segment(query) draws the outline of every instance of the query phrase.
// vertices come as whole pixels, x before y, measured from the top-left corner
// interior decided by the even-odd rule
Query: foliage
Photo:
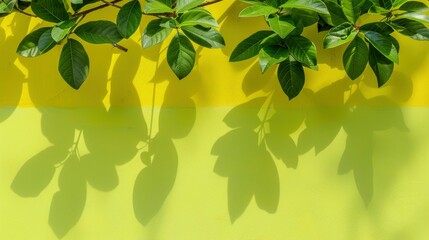
[[[429,17],[426,13],[429,9],[424,3],[418,1],[396,0],[240,0],[249,5],[240,12],[239,17],[264,17],[269,29],[258,31],[245,39],[236,46],[230,57],[231,62],[241,61],[258,56],[261,72],[266,72],[271,66],[278,65],[277,77],[283,90],[290,99],[296,97],[304,87],[305,79],[304,67],[314,70],[318,70],[316,44],[302,34],[305,28],[316,24],[320,32],[327,31],[323,40],[323,48],[332,48],[348,44],[343,55],[343,65],[348,76],[353,80],[361,76],[368,62],[377,79],[379,88],[389,80],[395,65],[399,63],[399,43],[392,34],[396,32],[416,40],[429,40],[429,30],[424,24],[429,22]],[[122,50],[127,51],[119,42],[132,36],[140,26],[143,16],[155,17],[145,27],[141,40],[142,48],[148,48],[171,38],[167,52],[168,65],[179,79],[186,77],[194,67],[196,55],[194,43],[207,48],[221,48],[225,46],[224,39],[219,31],[216,19],[203,7],[223,0],[147,0],[143,6],[139,0],[118,0],[109,1],[101,0],[1,0],[0,5],[0,16],[5,16],[15,11],[31,16],[40,18],[53,24],[51,27],[42,27],[28,34],[18,46],[17,53],[25,57],[36,57],[49,51],[57,45],[62,45],[58,69],[62,77],[71,87],[78,89],[84,82],[89,74],[90,64],[86,51],[77,38],[92,44],[110,44]],[[86,15],[106,7],[115,7],[119,9],[115,23],[102,19],[81,23]],[[363,15],[379,16],[378,21],[361,23]],[[34,14],[28,13],[26,9],[30,9]]]

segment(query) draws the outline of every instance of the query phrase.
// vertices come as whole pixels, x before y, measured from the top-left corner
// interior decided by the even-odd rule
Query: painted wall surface
[[[91,60],[90,76],[78,92],[68,87],[56,71],[60,47],[36,59],[26,59],[15,54],[16,45],[29,31],[45,23],[16,14],[0,19],[0,239],[62,239],[241,240],[319,239],[324,240],[380,240],[427,239],[429,235],[429,129],[426,124],[429,117],[429,44],[398,36],[401,44],[400,65],[396,66],[391,80],[381,89],[376,89],[376,81],[368,67],[362,78],[352,81],[347,78],[341,64],[342,49],[323,50],[321,44],[322,37],[313,26],[305,34],[314,37],[318,48],[319,71],[306,70],[307,80],[303,91],[294,101],[288,101],[277,82],[274,69],[262,76],[255,61],[228,63],[229,54],[239,42],[259,28],[265,28],[262,19],[241,19],[236,16],[244,5],[234,1],[225,1],[210,7],[221,24],[220,30],[225,36],[227,47],[221,50],[199,49],[196,67],[188,78],[178,81],[168,68],[165,60],[166,44],[145,50],[141,50],[139,33],[122,43],[130,50],[126,54],[108,45],[85,45]],[[86,22],[101,16],[115,16],[116,9],[103,9],[99,14],[87,15]],[[142,27],[151,19],[145,17]]]

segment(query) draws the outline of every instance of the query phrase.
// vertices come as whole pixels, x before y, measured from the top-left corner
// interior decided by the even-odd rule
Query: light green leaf
[[[400,14],[397,15],[398,18],[405,18],[409,19],[414,20],[425,23],[429,23],[429,16],[423,11],[421,12],[408,12]]]
[[[378,88],[382,86],[388,81],[390,77],[393,72],[394,65],[393,62],[388,59],[384,56],[376,49],[371,45],[369,45],[369,57],[368,55],[369,64],[376,76],[378,84]]]
[[[232,62],[236,62],[248,59],[255,56],[259,53],[260,49],[260,45],[263,40],[269,36],[273,34],[273,32],[271,31],[258,31],[242,41],[237,46],[233,51],[231,54],[229,61]]]
[[[182,13],[188,10],[196,7],[205,1],[206,0],[177,0],[176,9],[176,10],[178,13]]]
[[[392,7],[393,8],[395,9],[401,6],[409,0],[394,0]]]
[[[71,0],[71,3],[74,4],[83,4],[84,1],[82,0]]]
[[[289,53],[288,49],[280,46],[267,46],[263,48],[262,48],[259,53],[259,62],[261,69],[262,72],[264,73],[272,66],[281,62],[285,60],[289,57]]]
[[[75,89],[79,89],[88,76],[89,70],[89,59],[87,54],[81,43],[73,39],[68,39],[68,41],[63,47],[60,57],[58,70],[63,78],[71,87]]]
[[[279,65],[277,74],[279,82],[284,92],[289,98],[290,101],[297,96],[301,91],[304,85],[305,81],[305,77],[303,68],[301,63],[292,58],[288,58]]]
[[[290,0],[280,6],[282,8],[293,8],[309,10],[324,14],[329,14],[329,12],[324,2],[320,0]]]
[[[196,54],[193,46],[189,39],[184,35],[180,33],[177,33],[172,40],[168,48],[167,53],[167,61],[170,67],[178,78],[182,79],[188,75],[191,71],[194,65],[195,61],[195,56]]]
[[[343,65],[346,72],[349,77],[353,80],[361,75],[365,69],[368,62],[368,48],[364,40],[360,37],[356,37],[349,45],[346,49],[343,56]]]
[[[168,22],[169,20],[165,18],[161,19],[155,19],[150,22],[147,26],[142,36],[142,47],[144,48],[148,48],[165,40],[171,32],[173,28],[165,27],[160,26],[164,23]]]
[[[186,12],[179,17],[179,21],[181,26],[189,26],[200,25],[204,27],[218,27],[218,24],[216,20],[211,14],[211,13],[206,10],[201,8],[197,8]]]
[[[398,9],[401,10],[409,12],[418,12],[425,11],[429,10],[427,6],[423,2],[413,1],[409,1],[405,3]]]
[[[308,39],[302,36],[294,36],[286,38],[286,43],[289,48],[290,53],[293,57],[295,59],[304,65],[312,69],[316,70],[318,69],[317,64],[317,58],[316,47],[313,42],[312,42]]]
[[[35,57],[40,55],[43,53],[38,47],[38,43],[41,36],[47,31],[53,29],[49,27],[45,27],[36,30],[30,33],[25,37],[23,38],[18,47],[16,52],[20,55],[26,57]]]
[[[417,21],[408,19],[396,19],[398,20],[393,20],[390,24],[394,29],[400,33],[413,39],[418,40],[424,41],[425,40],[429,40],[429,29],[423,24]]]
[[[92,21],[81,25],[75,29],[74,33],[84,40],[90,43],[97,44],[102,44],[106,43],[109,44],[113,44],[118,42],[123,39],[118,31],[116,26],[113,22],[102,20],[97,21]]]
[[[279,10],[278,9],[271,6],[265,5],[255,5],[246,8],[242,10],[239,14],[240,17],[253,17],[266,15],[275,13]]]
[[[57,42],[59,42],[65,38],[69,33],[70,29],[76,24],[78,18],[73,18],[75,19],[67,20],[58,24],[52,29],[51,34],[52,39],[53,39]]]
[[[18,0],[4,0],[0,1],[0,13],[8,13],[12,12],[13,9],[17,1]]]
[[[277,33],[281,38],[285,38],[288,34],[292,32],[295,28],[293,20],[291,16],[283,16],[273,15],[269,17],[268,18],[268,22],[273,31]]]
[[[395,63],[399,63],[397,48],[390,38],[386,36],[376,32],[372,31],[364,31],[365,37],[368,41],[369,41],[370,45],[374,46],[377,50],[387,58]]]
[[[132,0],[124,5],[120,10],[117,16],[117,28],[122,37],[127,38],[128,38],[138,29],[142,17],[142,13],[141,6],[138,0]]]
[[[153,1],[147,2],[144,7],[144,13],[150,14],[151,13],[171,13],[175,11],[169,6],[160,1],[155,0]]]
[[[61,0],[32,0],[31,8],[34,13],[43,20],[56,23],[64,21],[69,19],[69,16]]]
[[[324,49],[325,48],[333,48],[341,45],[353,40],[359,31],[356,29],[354,25],[348,22],[346,22],[342,24],[332,28],[325,36],[323,42]]]
[[[222,48],[225,46],[225,42],[221,34],[216,30],[212,28],[206,28],[199,26],[183,26],[181,29],[189,39],[190,39],[196,43],[204,47],[211,48]]]
[[[341,0],[341,5],[344,13],[346,17],[351,23],[355,23],[359,17],[361,13],[361,7],[364,5],[365,1],[366,0]]]

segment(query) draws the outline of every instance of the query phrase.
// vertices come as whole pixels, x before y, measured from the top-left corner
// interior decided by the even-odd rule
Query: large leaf
[[[318,22],[319,18],[319,13],[310,10],[300,9],[293,9],[292,13],[291,11],[291,16],[294,21],[295,28],[299,28],[298,24],[299,25],[301,24],[305,27],[310,26]],[[329,15],[327,14],[320,14],[323,15]],[[298,35],[300,34],[296,34],[294,35]]]
[[[383,55],[376,49],[371,45],[369,45],[369,56],[368,60],[371,67],[376,76],[378,84],[378,88],[384,85],[389,79],[393,71],[394,66],[393,62],[388,59]]]
[[[352,40],[353,40],[359,31],[356,29],[354,25],[348,22],[346,22],[342,24],[332,28],[326,35],[324,38],[323,44],[324,48],[331,48],[339,46]]]
[[[89,59],[87,54],[81,43],[73,39],[68,39],[68,42],[64,45],[60,57],[58,70],[63,78],[69,85],[75,89],[79,89],[88,76],[89,70]]]
[[[418,12],[425,11],[429,10],[427,6],[423,2],[413,1],[409,1],[405,3],[398,9],[409,12]]]
[[[419,22],[414,20],[406,19],[399,19],[392,21],[390,24],[394,29],[400,33],[409,37],[416,40],[429,40],[429,30],[426,26]]]
[[[278,71],[278,79],[282,88],[284,92],[289,98],[290,100],[296,97],[301,91],[304,85],[305,79],[304,71],[301,63],[291,58],[284,60],[279,66]]]
[[[271,6],[265,5],[256,5],[245,8],[239,14],[240,17],[253,17],[266,15],[270,14],[275,13],[279,10],[278,9]]]
[[[142,46],[143,48],[147,48],[154,45],[159,43],[165,40],[171,32],[173,28],[166,27],[162,27],[161,24],[169,21],[170,20],[164,18],[162,19],[156,19],[151,21],[147,26],[142,36]]]
[[[225,46],[225,42],[221,34],[216,30],[212,28],[206,28],[199,26],[183,26],[182,29],[186,36],[196,43],[204,47],[211,48],[222,48]]]
[[[178,78],[182,79],[188,75],[191,71],[194,65],[195,61],[195,56],[196,54],[191,42],[186,36],[180,33],[177,33],[172,40],[168,48],[167,55],[167,61],[170,67]]]
[[[141,6],[138,0],[132,0],[124,5],[120,10],[117,16],[117,28],[122,37],[127,38],[128,38],[138,29],[142,17],[142,13]]]
[[[182,13],[188,10],[196,7],[205,1],[206,0],[177,0],[176,6],[176,10],[178,13]]]
[[[429,17],[426,12],[422,11],[420,12],[408,12],[397,15],[398,18],[405,18],[418,21],[425,23],[429,23]]]
[[[273,31],[277,33],[281,38],[285,38],[288,34],[292,32],[295,28],[293,20],[291,16],[282,16],[274,15],[269,17],[268,18],[268,22]]]
[[[263,40],[269,36],[273,34],[273,32],[271,31],[258,31],[242,41],[237,46],[233,51],[231,54],[229,61],[231,62],[235,62],[245,60],[255,56],[259,53],[260,49],[260,45]]]
[[[394,30],[385,22],[373,22],[371,23],[365,24],[360,27],[360,30],[363,31],[372,31],[377,32],[384,35],[390,35]]]
[[[349,45],[346,49],[343,56],[343,65],[346,72],[349,77],[353,80],[361,75],[365,69],[368,62],[368,48],[364,40],[360,37],[356,37]]]
[[[373,46],[382,54],[389,59],[395,63],[399,64],[398,53],[397,49],[393,41],[389,37],[373,31],[364,31],[365,37],[369,42],[372,46]]]
[[[346,17],[351,23],[355,23],[359,17],[361,13],[361,7],[364,5],[365,1],[366,0],[341,0],[341,5],[343,9],[343,11]]]
[[[280,6],[282,8],[293,8],[309,10],[324,14],[329,14],[329,12],[324,2],[320,0],[290,0]]]
[[[69,16],[61,0],[32,0],[31,8],[34,13],[43,20],[56,23],[64,21],[69,19]]]
[[[211,14],[211,13],[206,10],[201,8],[197,8],[186,12],[179,17],[179,21],[181,26],[189,26],[200,25],[204,27],[218,27],[218,24],[216,20]]]
[[[325,3],[328,9],[330,14],[327,17],[325,14],[321,15],[321,18],[327,23],[332,26],[336,26],[348,21],[347,17],[345,16],[343,11],[340,5],[337,4],[336,1],[326,1]]]
[[[313,69],[317,70],[317,58],[316,47],[313,42],[312,42],[308,39],[302,36],[292,36],[294,37],[290,37],[286,38],[286,43],[289,48],[290,53],[293,57],[295,59],[304,65]]]
[[[75,29],[74,33],[84,40],[90,43],[97,44],[111,43],[112,44],[119,42],[122,38],[116,26],[113,22],[102,20],[92,21],[81,25]]]
[[[40,55],[45,52],[40,50],[38,46],[39,40],[43,34],[47,31],[49,31],[53,28],[48,27],[44,27],[32,32],[25,37],[24,38],[20,43],[18,47],[16,52],[22,56],[27,57],[35,57]]]
[[[153,0],[155,1],[150,1],[145,4],[144,9],[144,13],[150,14],[153,13],[171,13],[175,11],[172,8],[161,1]]]
[[[288,49],[283,47],[277,46],[267,46],[263,48],[262,48],[259,53],[259,62],[261,69],[263,73],[267,70],[272,66],[281,62],[285,60],[289,57],[289,53]]]

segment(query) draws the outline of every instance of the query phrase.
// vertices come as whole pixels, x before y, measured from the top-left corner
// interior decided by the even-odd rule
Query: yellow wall
[[[321,46],[323,34],[317,34],[314,26],[305,32],[314,38],[318,48],[319,71],[306,70],[307,80],[303,91],[294,101],[288,101],[277,82],[274,69],[262,75],[255,60],[229,64],[228,57],[237,43],[258,29],[266,28],[262,19],[241,19],[236,16],[244,5],[235,1],[224,1],[210,7],[221,24],[227,47],[219,50],[199,49],[196,67],[188,78],[178,81],[168,68],[165,58],[167,44],[144,50],[139,45],[141,32],[121,43],[130,50],[126,54],[108,45],[85,45],[91,61],[90,76],[79,91],[71,90],[56,71],[60,47],[36,59],[25,59],[14,53],[18,43],[29,31],[46,23],[16,14],[0,19],[0,66],[2,76],[0,82],[0,239],[72,239],[229,240],[325,239],[330,240],[378,240],[427,239],[429,216],[428,136],[429,100],[427,96],[429,67],[429,47],[426,42],[412,41],[398,35],[401,44],[400,65],[396,66],[391,80],[381,89],[376,89],[376,81],[368,66],[362,78],[352,81],[347,78],[341,64],[342,49],[324,50]],[[115,16],[116,9],[103,9],[99,14],[87,15],[86,22],[101,16]],[[142,162],[140,154],[149,150],[152,154],[151,160]],[[77,157],[69,153],[76,148],[79,153]],[[151,19],[145,17],[142,26]],[[147,145],[149,137],[154,139]]]

